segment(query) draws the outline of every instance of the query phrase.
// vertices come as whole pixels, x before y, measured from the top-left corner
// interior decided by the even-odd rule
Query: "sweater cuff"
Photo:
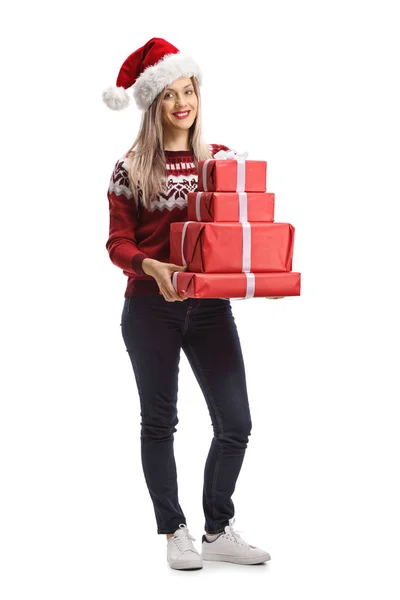
[[[135,254],[131,262],[132,268],[135,273],[141,275],[146,275],[142,268],[142,263],[145,258],[150,258],[150,257],[143,253],[138,252],[140,253]]]

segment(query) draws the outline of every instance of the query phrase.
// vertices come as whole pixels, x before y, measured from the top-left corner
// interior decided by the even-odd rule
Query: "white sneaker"
[[[174,569],[199,569],[203,568],[203,560],[201,555],[197,551],[193,545],[192,541],[196,540],[189,532],[188,527],[184,524],[180,524],[178,529],[175,531],[173,536],[168,539],[167,546],[167,559],[170,567]]]
[[[264,550],[250,545],[244,541],[238,533],[233,530],[233,524],[236,518],[233,518],[225,528],[225,531],[217,536],[214,540],[208,541],[205,534],[202,537],[202,555],[204,560],[215,561],[223,561],[241,564],[258,564],[271,560],[270,554]]]

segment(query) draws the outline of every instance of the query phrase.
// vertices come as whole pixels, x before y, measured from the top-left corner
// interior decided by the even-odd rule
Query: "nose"
[[[180,96],[178,93],[175,105],[178,107],[185,106],[186,106],[186,99],[184,95]]]

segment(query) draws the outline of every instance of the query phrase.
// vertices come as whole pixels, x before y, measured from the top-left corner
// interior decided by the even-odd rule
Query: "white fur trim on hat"
[[[175,54],[166,54],[161,61],[154,65],[146,68],[138,78],[132,88],[132,92],[138,107],[143,110],[147,110],[159,93],[166,87],[177,79],[184,77],[196,76],[201,84],[201,72],[196,62],[190,56],[182,55],[180,52]]]

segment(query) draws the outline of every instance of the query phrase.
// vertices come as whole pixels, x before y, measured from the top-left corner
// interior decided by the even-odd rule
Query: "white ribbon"
[[[250,272],[251,270],[251,224],[248,222],[242,222],[242,236],[243,242],[242,265],[242,272]]]
[[[181,250],[182,266],[187,266],[187,263],[185,259],[184,252],[184,241],[186,233],[187,228],[189,223],[194,223],[197,221],[186,221],[184,224],[182,232],[181,246]]]
[[[248,152],[240,153],[233,149],[231,149],[227,151],[221,150],[214,154],[214,159],[221,160],[235,160],[242,159],[246,160],[248,156]]]
[[[198,192],[196,195],[196,215],[197,221],[201,221],[200,201],[202,194],[202,192]]]
[[[203,167],[202,176],[204,191],[209,191],[207,188],[207,169],[208,163],[212,160],[235,160],[238,162],[237,169],[237,177],[236,192],[244,192],[245,188],[245,162],[248,156],[248,151],[240,154],[233,149],[227,151],[221,150],[214,154],[213,159],[209,159],[204,162]]]
[[[208,191],[207,184],[207,166],[210,161],[214,159],[208,159],[204,161],[202,175],[203,185],[204,191]]]
[[[176,292],[177,291],[178,293],[178,284],[177,279],[179,271],[175,271],[177,272],[173,272],[172,280],[172,284]]]
[[[239,221],[242,222],[247,222],[248,220],[247,213],[248,215],[248,201],[247,192],[239,192]]]
[[[243,300],[248,298],[252,298],[254,297],[255,289],[255,274],[253,273],[246,273],[246,294],[244,298],[235,298],[238,300]]]

